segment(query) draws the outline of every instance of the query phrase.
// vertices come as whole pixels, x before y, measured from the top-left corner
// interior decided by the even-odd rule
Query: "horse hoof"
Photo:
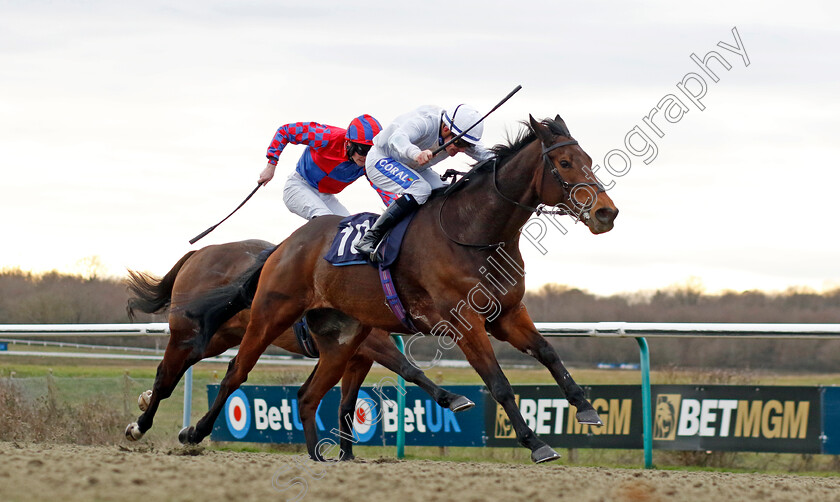
[[[467,410],[475,406],[474,402],[464,396],[458,396],[450,402],[449,409],[454,412],[458,412]]]
[[[593,425],[598,426],[602,426],[603,424],[597,412],[593,408],[588,410],[581,411],[576,414],[577,421],[581,424]]]
[[[538,464],[559,459],[560,455],[548,445],[544,445],[531,453],[531,458],[533,462]]]
[[[148,390],[140,394],[138,398],[138,406],[141,411],[144,412],[148,409],[150,402],[152,394],[152,390]]]
[[[138,424],[135,422],[128,425],[125,431],[125,435],[127,440],[132,441],[137,441],[141,439],[144,435],[144,434],[140,429]]]
[[[193,441],[195,430],[194,426],[190,426],[182,428],[178,435],[179,442],[184,445],[197,444]]]

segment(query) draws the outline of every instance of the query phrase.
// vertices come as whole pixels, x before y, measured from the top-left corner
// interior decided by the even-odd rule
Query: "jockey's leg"
[[[283,193],[283,199],[286,206],[291,212],[308,220],[310,220],[318,216],[337,214],[329,204],[321,197],[322,195],[313,187],[297,172],[293,172],[288,178]],[[344,214],[349,214],[345,208],[339,204],[344,211]]]
[[[364,256],[368,256],[373,263],[379,261],[375,252],[380,241],[387,231],[391,229],[405,217],[419,207],[419,203],[409,194],[404,194],[393,202],[383,213],[363,236],[354,247],[357,251]]]
[[[430,168],[417,172],[430,186],[432,190],[446,186],[446,185],[436,171]]]
[[[349,210],[340,202],[336,196],[330,194],[318,193],[320,198],[330,210],[333,214],[341,216],[349,216],[350,214]]]
[[[375,249],[386,232],[392,228],[401,220],[428,200],[431,193],[432,187],[428,181],[416,171],[393,159],[389,158],[377,159],[369,155],[366,170],[370,183],[377,191],[387,207],[385,211],[354,247],[361,254],[370,257],[371,261],[376,262]]]

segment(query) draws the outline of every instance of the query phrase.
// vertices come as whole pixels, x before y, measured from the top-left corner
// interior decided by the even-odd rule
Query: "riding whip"
[[[514,89],[487,113],[468,128],[464,130],[431,152],[433,156],[437,154],[448,146],[462,137],[485,119],[492,113],[501,106],[523,87],[521,85],[517,85],[515,89]]]
[[[249,200],[264,183],[259,183],[244,200],[228,215],[218,223],[210,227],[190,240],[188,243],[193,244],[208,234],[225,221],[229,218]]]

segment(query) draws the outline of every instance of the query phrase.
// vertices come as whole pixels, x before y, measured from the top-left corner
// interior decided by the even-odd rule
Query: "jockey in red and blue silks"
[[[283,199],[290,211],[308,220],[319,216],[333,214],[346,216],[350,213],[333,194],[339,193],[351,183],[365,174],[365,158],[373,143],[373,138],[382,129],[380,123],[370,115],[363,115],[353,119],[347,129],[311,122],[300,122],[283,125],[277,131],[267,151],[268,164],[259,176],[259,183],[266,183],[273,178],[279,156],[287,144],[303,144],[307,145],[297,164],[296,171],[289,176],[285,185]]]

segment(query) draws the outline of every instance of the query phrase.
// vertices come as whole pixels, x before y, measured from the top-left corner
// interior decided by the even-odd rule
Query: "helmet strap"
[[[459,104],[454,111],[452,117],[451,116],[452,127],[450,127],[451,131],[455,126],[455,118],[459,109],[462,104]]]

